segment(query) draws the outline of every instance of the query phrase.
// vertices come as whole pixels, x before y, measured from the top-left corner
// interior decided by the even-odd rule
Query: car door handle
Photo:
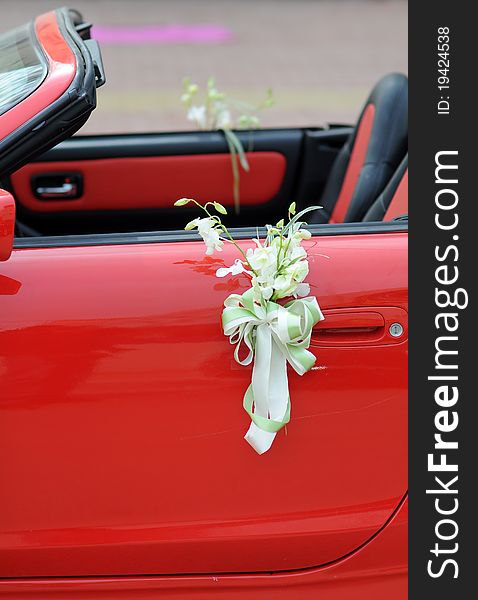
[[[82,174],[77,172],[49,172],[45,173],[40,173],[32,176],[31,181],[31,188],[35,197],[42,200],[54,201],[71,200],[79,198],[82,194],[83,182]]]
[[[48,198],[69,197],[76,196],[77,192],[77,186],[72,183],[64,183],[60,186],[52,187],[36,187],[36,193],[40,196],[44,198]]]
[[[317,324],[312,332],[311,341],[311,346],[349,346],[387,344],[395,344],[404,341],[407,337],[407,313],[404,309],[397,307],[366,307],[362,308],[327,309],[323,311],[325,319]]]

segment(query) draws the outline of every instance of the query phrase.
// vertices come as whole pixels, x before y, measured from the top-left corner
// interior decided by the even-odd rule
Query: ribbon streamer
[[[254,290],[251,288],[241,295],[232,294],[225,300],[222,321],[224,332],[229,338],[231,344],[235,345],[234,358],[239,364],[246,366],[254,362],[251,383],[245,394],[243,404],[245,409],[251,418],[251,424],[245,436],[246,440],[260,455],[270,449],[277,432],[290,421],[290,402],[287,372],[287,362],[300,376],[311,369],[315,362],[315,356],[308,350],[312,328],[324,318],[315,296],[291,301],[283,306],[272,301],[261,304],[254,301]],[[243,343],[248,350],[246,357],[241,360],[240,353]]]

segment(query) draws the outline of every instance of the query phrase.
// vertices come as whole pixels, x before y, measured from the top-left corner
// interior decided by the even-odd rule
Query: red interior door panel
[[[108,210],[171,208],[175,200],[181,197],[193,197],[202,202],[217,200],[227,205],[233,205],[233,179],[230,154],[225,153],[167,156],[128,157],[91,160],[63,161],[31,163],[13,174],[11,178],[17,199],[25,208],[37,212]],[[240,205],[263,205],[275,198],[281,188],[286,168],[286,159],[280,152],[246,152],[250,169],[248,173],[240,168]],[[76,199],[51,198],[42,200],[35,195],[32,178],[39,175],[47,176],[52,173],[54,177],[62,173],[68,174],[73,171],[82,178],[82,194]]]
[[[259,457],[243,439],[249,420],[242,407],[242,397],[250,381],[251,371],[237,364],[219,323],[222,304],[228,293],[245,291],[245,280],[217,280],[214,270],[236,257],[229,245],[220,256],[205,257],[203,243],[187,242],[16,250],[3,267],[0,282],[2,394],[0,400],[0,479],[4,493],[0,495],[0,576],[64,576],[282,571],[322,565],[342,557],[370,539],[390,518],[406,491],[407,413],[406,349],[407,263],[406,234],[316,237],[306,242],[311,264],[309,283],[331,322],[313,335],[317,365],[302,378],[290,371],[292,418],[267,454]],[[390,336],[388,322],[396,318],[405,329],[401,339]]]

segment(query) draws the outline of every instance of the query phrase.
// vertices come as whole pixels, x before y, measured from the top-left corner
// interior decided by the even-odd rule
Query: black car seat
[[[324,208],[316,212],[309,222],[336,223],[361,221],[369,208],[382,191],[399,165],[408,149],[408,80],[404,74],[392,73],[382,78],[373,89],[364,106],[355,129],[339,153],[334,163],[319,204]]]
[[[397,170],[383,191],[372,205],[364,216],[363,221],[389,221],[408,214],[408,154],[399,166]]]

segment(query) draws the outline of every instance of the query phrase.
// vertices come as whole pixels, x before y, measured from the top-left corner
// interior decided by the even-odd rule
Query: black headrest
[[[374,120],[364,164],[361,170],[357,184],[345,218],[346,223],[360,221],[364,216],[368,209],[386,185],[401,162],[408,149],[408,81],[406,75],[393,73],[381,79],[372,91],[365,105],[373,104],[375,108]]]
[[[323,212],[326,218],[333,214],[334,208],[341,195],[344,180],[350,185],[350,176],[349,169],[357,169],[356,177],[346,200],[346,210],[342,214],[342,220],[349,222],[360,221],[390,179],[406,153],[408,146],[408,79],[404,74],[393,73],[384,77],[376,84],[364,105],[355,129],[340,152],[334,164],[320,203],[324,208]],[[357,153],[365,156],[357,168]],[[367,127],[360,127],[368,122]]]

